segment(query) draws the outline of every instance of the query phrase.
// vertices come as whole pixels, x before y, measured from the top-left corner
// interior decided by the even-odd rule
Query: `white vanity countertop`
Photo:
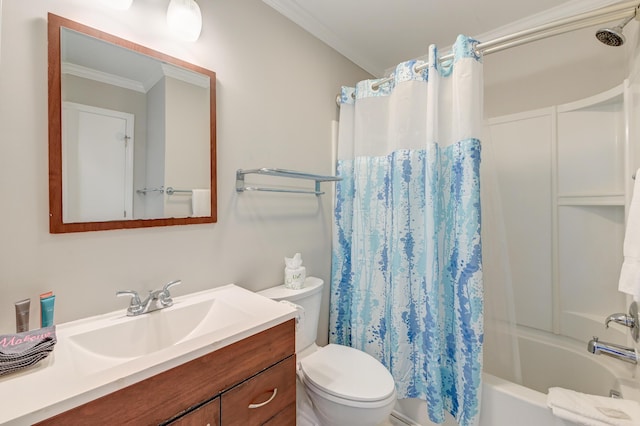
[[[32,424],[113,392],[258,333],[295,317],[297,311],[286,304],[276,302],[230,283],[225,286],[174,298],[174,306],[136,317],[126,317],[125,309],[119,311],[62,324],[56,326],[57,343],[52,353],[36,366],[0,378],[0,424],[13,425]],[[74,337],[104,327],[122,324],[147,316],[157,315],[150,320],[156,322],[165,313],[172,316],[171,310],[185,309],[202,301],[209,302],[211,313],[220,308],[226,310],[223,317],[213,315],[203,321],[214,319],[218,325],[213,330],[206,326],[198,326],[184,338],[161,349],[154,350],[147,354],[128,357],[101,356],[79,347],[74,342]],[[236,315],[226,323],[226,312]],[[127,341],[122,341],[121,345],[126,349]]]

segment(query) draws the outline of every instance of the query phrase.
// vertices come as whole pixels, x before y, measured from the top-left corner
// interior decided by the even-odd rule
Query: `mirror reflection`
[[[66,232],[211,222],[215,222],[215,73],[50,14],[50,107],[54,110],[50,117],[50,178],[51,232]],[[59,53],[51,52],[51,37],[59,37]],[[55,88],[59,86],[59,102],[51,101],[56,97]],[[60,203],[60,211],[56,211],[56,202]],[[60,153],[55,152],[59,143]]]

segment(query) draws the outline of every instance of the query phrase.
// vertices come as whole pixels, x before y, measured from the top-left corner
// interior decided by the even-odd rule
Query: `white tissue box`
[[[285,287],[291,289],[300,289],[304,287],[305,280],[306,276],[306,267],[299,267],[297,268],[285,268],[284,273],[285,277],[284,282]]]

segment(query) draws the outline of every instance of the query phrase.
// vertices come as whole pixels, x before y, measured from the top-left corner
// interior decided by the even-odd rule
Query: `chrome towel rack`
[[[190,193],[194,192],[192,190],[174,189],[175,188],[168,186],[170,187],[165,188],[162,186],[158,188],[150,188],[144,187],[146,188],[136,190],[137,193],[145,195],[150,192],[158,192],[162,194],[165,193],[168,195],[172,195],[175,193]]]
[[[193,193],[193,191],[191,190],[175,189],[172,187],[167,187],[165,191],[168,195],[172,195],[175,193]]]
[[[330,176],[313,174],[290,170],[274,168],[260,168],[258,169],[238,169],[236,172],[236,192],[253,191],[278,192],[291,193],[313,194],[317,196],[324,194],[320,187],[320,182],[338,181],[343,179],[337,176]],[[265,187],[255,186],[249,186],[245,185],[245,174],[256,174],[307,180],[315,180],[315,190],[309,190]]]
[[[145,187],[142,189],[138,189],[137,188],[136,193],[146,195],[147,193],[154,192],[164,193],[165,191],[164,187],[154,188],[149,188]]]

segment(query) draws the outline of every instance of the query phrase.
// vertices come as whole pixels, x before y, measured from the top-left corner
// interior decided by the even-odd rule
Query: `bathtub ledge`
[[[640,403],[640,384],[637,380],[627,379],[619,379],[618,381],[620,386],[620,390],[622,395],[624,399],[634,400]]]

